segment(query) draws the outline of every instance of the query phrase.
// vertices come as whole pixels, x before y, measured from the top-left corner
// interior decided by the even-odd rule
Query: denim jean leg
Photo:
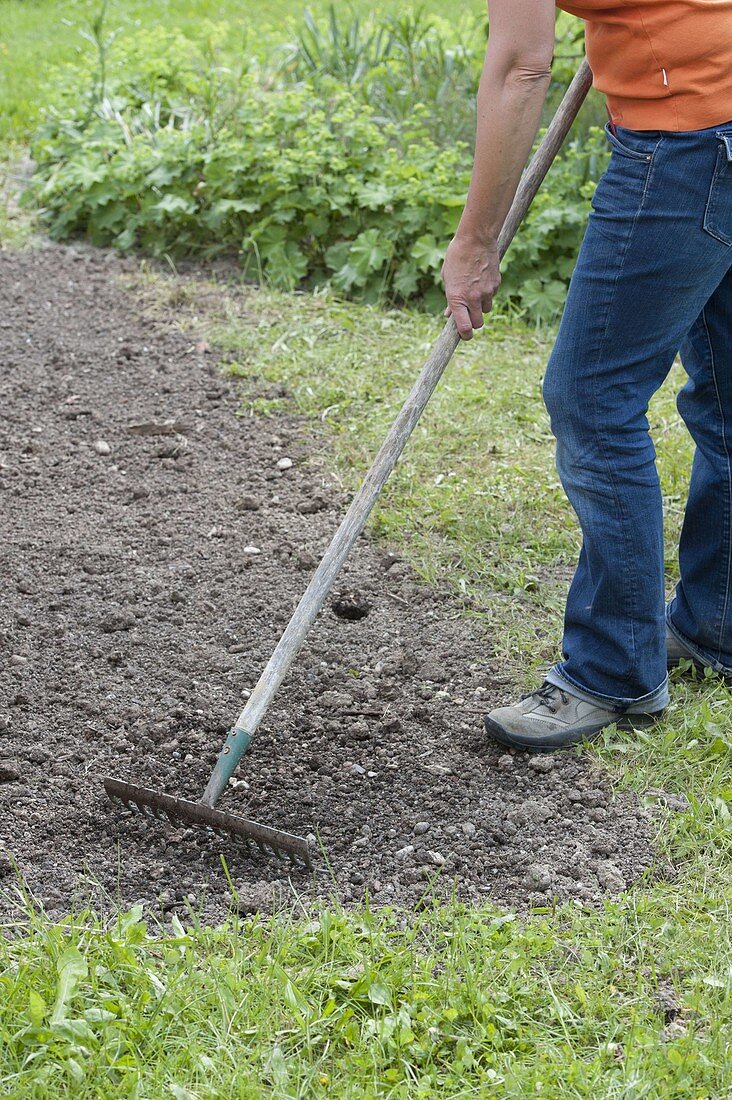
[[[679,549],[680,579],[668,610],[671,627],[699,658],[720,672],[732,668],[732,255],[729,269],[690,330],[681,347],[681,359],[690,379],[678,395],[678,407],[696,444],[689,493]]]
[[[557,444],[557,468],[582,530],[582,550],[568,597],[563,645],[564,659],[552,673],[612,709],[627,710],[645,701],[650,709],[660,709],[666,698],[662,501],[647,417],[648,402],[668,373],[681,342],[721,278],[724,262],[719,243],[702,230],[702,216],[717,151],[713,134],[703,131],[680,135],[620,131],[629,155],[615,147],[609,168],[599,184],[544,384],[544,394]]]

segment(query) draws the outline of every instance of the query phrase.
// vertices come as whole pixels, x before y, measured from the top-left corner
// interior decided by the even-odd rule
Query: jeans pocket
[[[611,130],[609,122],[604,125],[605,135],[613,151],[629,159],[641,161],[647,163],[651,161],[656,148],[659,142],[659,134],[655,131],[635,131],[616,127],[615,133]],[[621,137],[616,131],[621,130]]]
[[[732,246],[732,131],[717,131],[718,146],[716,160],[704,214],[703,227],[709,234],[728,246]]]

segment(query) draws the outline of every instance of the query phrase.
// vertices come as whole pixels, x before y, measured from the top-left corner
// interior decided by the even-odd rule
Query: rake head
[[[181,824],[206,828],[213,834],[226,838],[232,837],[244,844],[250,853],[256,850],[281,858],[288,857],[293,865],[312,869],[311,855],[306,839],[283,831],[277,830],[245,818],[217,810],[200,802],[194,802],[111,778],[104,778],[104,786],[107,794],[112,802],[161,820],[167,820],[176,825]]]

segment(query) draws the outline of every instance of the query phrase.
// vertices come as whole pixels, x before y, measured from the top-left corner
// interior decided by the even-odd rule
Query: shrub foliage
[[[443,88],[433,104],[416,101],[412,84],[409,111],[385,110],[386,94],[372,106],[353,90],[354,75],[344,58],[340,77],[335,62],[316,64],[312,26],[302,44],[289,58],[286,78],[278,78],[282,62],[270,69],[223,66],[216,45],[217,29],[202,47],[181,36],[139,33],[102,50],[105,63],[74,74],[34,140],[33,153],[37,166],[26,200],[39,207],[50,234],[57,239],[83,234],[96,244],[172,257],[237,253],[247,274],[284,288],[330,284],[338,293],[367,301],[408,302],[435,308],[443,301],[439,274],[444,250],[456,226],[468,185],[471,156],[468,142],[437,140],[433,115],[447,94]],[[602,154],[595,130],[569,146],[550,176],[504,266],[505,291],[516,304],[538,320],[551,318],[561,305]],[[403,39],[383,37],[373,44],[369,86],[374,87],[376,68],[393,75],[383,56],[405,57]],[[418,39],[437,72],[434,30]]]

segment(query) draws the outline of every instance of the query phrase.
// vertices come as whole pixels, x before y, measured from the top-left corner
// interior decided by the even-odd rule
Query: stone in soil
[[[90,249],[50,246],[25,253],[0,252],[0,408],[0,505],[3,521],[0,621],[0,748],[4,762],[0,789],[0,913],[11,914],[17,904],[7,860],[16,860],[28,885],[53,917],[89,901],[104,910],[141,900],[165,912],[184,909],[191,895],[205,920],[221,919],[229,910],[277,907],[293,897],[358,901],[367,889],[377,902],[410,907],[428,890],[474,903],[486,900],[518,907],[553,898],[591,902],[632,884],[651,862],[650,821],[631,793],[616,793],[588,758],[559,754],[547,766],[487,741],[477,711],[507,702],[502,688],[484,686],[491,642],[476,619],[464,619],[451,595],[416,584],[408,564],[361,538],[340,579],[339,598],[359,614],[322,613],[220,807],[314,839],[324,851],[312,876],[201,833],[121,813],[105,800],[101,778],[109,773],[189,797],[199,797],[228,728],[253,688],[345,506],[339,487],[319,482],[309,507],[302,473],[315,446],[296,418],[273,421],[238,417],[238,394],[206,342],[145,311],[144,291],[128,289],[136,265]],[[256,293],[230,289],[233,308],[257,322]],[[285,445],[293,466],[282,477],[272,451]],[[211,287],[190,276],[192,293],[211,296]],[[224,853],[238,901],[231,897],[220,854]],[[110,461],[100,460],[99,441],[109,446]]]

